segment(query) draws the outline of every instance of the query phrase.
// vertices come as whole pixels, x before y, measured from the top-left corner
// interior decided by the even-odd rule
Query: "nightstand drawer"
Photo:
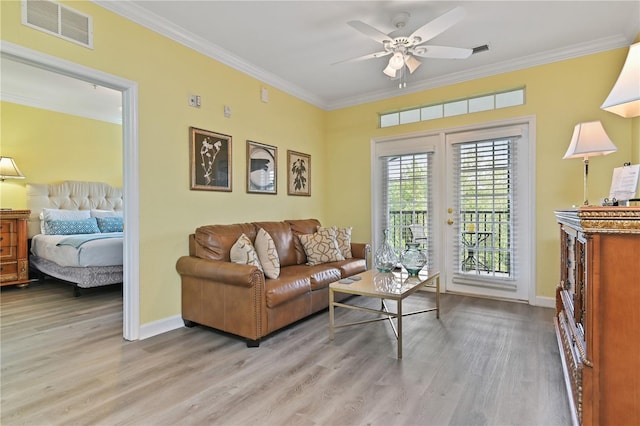
[[[12,281],[18,279],[18,271],[17,262],[8,262],[6,263],[0,263],[0,281]]]
[[[17,233],[12,233],[6,232],[5,234],[4,230],[0,235],[0,247],[5,247],[16,246],[18,237]]]
[[[8,246],[4,246],[3,244],[0,248],[0,261],[16,260],[17,256],[17,249],[16,245]]]
[[[0,224],[0,232],[1,234],[10,233],[16,233],[16,220],[14,219],[10,219],[8,220],[3,220]]]
[[[11,285],[19,285],[28,284],[29,280],[29,269],[27,233],[27,223],[30,214],[30,210],[20,210],[2,209],[0,212],[0,286]]]

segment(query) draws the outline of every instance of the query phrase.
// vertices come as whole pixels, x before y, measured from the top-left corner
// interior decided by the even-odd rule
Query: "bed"
[[[80,295],[80,289],[123,283],[123,197],[122,190],[102,182],[66,181],[58,184],[27,184],[27,205],[31,212],[28,227],[28,234],[31,242],[29,262],[31,270],[41,277],[48,276],[73,284],[75,296]]]

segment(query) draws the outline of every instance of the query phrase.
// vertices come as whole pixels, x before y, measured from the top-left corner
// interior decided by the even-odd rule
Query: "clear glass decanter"
[[[427,259],[425,255],[419,248],[419,243],[409,242],[411,243],[407,243],[407,249],[402,253],[401,257],[400,262],[407,271],[410,276],[417,276],[420,271],[427,264]]]
[[[392,271],[395,267],[397,263],[398,259],[392,247],[389,242],[388,237],[388,229],[384,229],[383,233],[384,237],[382,243],[375,253],[375,266],[379,272],[388,272]]]

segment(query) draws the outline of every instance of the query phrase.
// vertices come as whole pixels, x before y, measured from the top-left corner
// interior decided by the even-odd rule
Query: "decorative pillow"
[[[54,220],[79,220],[86,219],[90,218],[90,210],[66,210],[58,209],[44,208],[40,214],[41,224],[41,234],[50,234],[48,227],[48,222]]]
[[[93,217],[99,218],[100,217],[123,217],[123,211],[121,210],[117,211],[109,210],[91,209],[93,210],[90,210],[90,216]]]
[[[230,258],[232,262],[240,264],[252,265],[258,267],[262,272],[263,269],[257,254],[249,238],[243,233],[234,244],[231,248],[230,253]]]
[[[300,235],[299,238],[307,256],[307,265],[311,266],[329,262],[345,260],[344,256],[340,252],[335,239],[330,237],[325,233],[317,233]]]
[[[275,244],[271,236],[262,228],[260,228],[256,236],[255,243],[255,248],[259,259],[266,277],[268,278],[275,279],[279,277],[280,271],[280,264],[278,255]]]
[[[96,220],[101,233],[118,232],[123,232],[123,217],[94,217]]]
[[[88,219],[74,220],[52,220],[46,221],[47,228],[50,235],[63,235],[86,234],[101,233],[97,223],[96,218],[86,218]]]
[[[330,237],[333,235],[337,243],[338,248],[345,259],[352,258],[351,245],[351,239],[352,227],[347,227],[341,228],[333,226],[334,227],[326,227],[318,226],[317,232],[325,234]]]

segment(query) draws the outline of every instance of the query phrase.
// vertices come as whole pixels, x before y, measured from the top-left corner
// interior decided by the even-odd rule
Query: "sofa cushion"
[[[343,278],[358,274],[366,271],[366,260],[359,258],[352,258],[342,261],[335,262],[326,265],[340,269],[341,274],[342,279]]]
[[[319,226],[317,232],[326,234],[335,238],[339,249],[344,258],[347,259],[352,258],[351,245],[351,239],[352,227],[325,227]]]
[[[335,238],[332,238],[326,234],[316,233],[298,236],[304,248],[307,258],[307,265],[311,266],[334,261],[344,260],[344,259],[337,245]]]
[[[255,222],[256,229],[262,228],[270,235],[274,242],[278,255],[280,266],[283,267],[296,264],[296,253],[293,233],[290,226],[287,222],[281,221],[283,222]]]
[[[257,253],[253,246],[250,239],[243,233],[232,247],[230,251],[230,260],[235,263],[242,264],[257,266],[262,272],[263,269]]]
[[[255,240],[257,230],[253,224],[249,223],[241,223],[243,224],[219,225],[210,225],[197,228],[195,234],[195,256],[207,259],[223,261],[230,261],[230,250],[240,236],[244,233],[251,241]]]
[[[314,233],[321,224],[317,219],[298,219],[296,220],[288,220],[286,221],[290,226],[294,236],[299,237],[299,235],[310,234]],[[296,253],[296,264],[305,264],[307,261],[306,254],[302,245],[299,238],[294,238],[294,241]]]
[[[303,274],[288,273],[289,267],[282,269],[282,274],[276,279],[269,279],[265,280],[265,287],[266,303],[267,307],[272,308],[297,297],[303,296],[311,291],[310,284],[310,278]]]
[[[268,278],[275,279],[279,277],[281,269],[281,266],[274,241],[268,232],[261,228],[258,231],[255,241],[255,245],[256,251],[266,277]]]
[[[330,264],[323,264],[314,266],[298,265],[290,266],[286,268],[287,274],[306,276],[310,278],[310,286],[312,291],[328,287],[330,283],[340,280],[342,278],[340,269],[337,267],[335,262]]]

